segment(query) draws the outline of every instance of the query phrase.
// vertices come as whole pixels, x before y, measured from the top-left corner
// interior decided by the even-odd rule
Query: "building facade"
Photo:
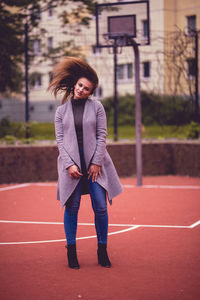
[[[199,74],[198,74],[200,50],[199,46],[200,30],[200,4],[198,0],[193,0],[189,1],[185,0],[171,0],[167,1],[164,1],[164,26],[165,30],[164,51],[164,92],[167,94],[177,94],[193,98],[195,94],[195,86],[199,84]]]
[[[198,67],[198,58],[200,54],[200,50],[196,51],[196,47],[199,46],[198,38],[200,34],[200,5],[198,0],[149,0],[150,10],[150,32],[151,44],[147,46],[140,46],[140,68],[141,90],[162,94],[175,94],[189,96],[194,95],[195,91],[195,84],[199,84],[200,78],[196,76]],[[92,17],[89,26],[77,25],[72,17],[64,27],[60,16],[65,9],[70,14],[71,9],[76,7],[76,3],[70,4],[66,7],[51,7],[38,15],[40,29],[35,29],[31,34],[32,41],[30,55],[32,58],[29,70],[30,76],[30,120],[52,120],[55,110],[61,99],[54,100],[54,96],[47,92],[47,88],[51,79],[51,72],[54,65],[63,56],[54,51],[60,47],[64,49],[63,54],[67,55],[69,53],[83,57],[97,71],[100,81],[99,86],[95,93],[95,97],[100,100],[114,95],[114,58],[112,49],[96,48],[96,22],[95,17]],[[117,81],[117,89],[119,95],[134,94],[135,90],[134,67],[134,53],[132,47],[119,47],[117,57],[118,70]],[[147,33],[145,20],[141,20],[144,39]],[[51,53],[52,59],[47,58],[47,53]],[[98,3],[106,2],[102,0]],[[108,2],[118,2],[111,0]],[[137,14],[137,10],[132,13]],[[87,14],[86,10],[83,14]]]

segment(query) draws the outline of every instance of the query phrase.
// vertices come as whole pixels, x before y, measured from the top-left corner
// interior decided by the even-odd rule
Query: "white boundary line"
[[[64,223],[62,222],[48,222],[32,221],[21,221],[5,220],[0,220],[0,223],[10,223],[25,224],[32,224],[47,225],[60,225]]]
[[[191,186],[187,185],[186,186],[184,185],[144,185],[143,188],[151,189],[152,188],[167,189],[200,189],[200,186],[190,185]]]
[[[200,186],[190,185],[191,186],[185,185],[187,186],[182,185],[176,186],[178,185],[144,185],[140,186],[140,188],[149,189],[155,189],[153,188],[158,189],[200,189]],[[123,185],[124,188],[135,188],[139,186],[133,185]]]
[[[196,222],[191,225],[190,226],[191,230],[192,229],[194,228],[200,224],[200,220]]]
[[[108,235],[112,235],[121,233],[133,230],[139,228],[179,228],[192,229],[199,225],[200,224],[200,220],[196,222],[189,226],[169,225],[150,225],[122,224],[109,224],[109,226],[128,227],[130,228],[114,232],[108,233]],[[151,189],[155,188],[166,189],[200,189],[200,186],[185,186],[165,185],[143,185],[142,188]],[[16,189],[25,187],[30,186],[55,186],[58,184],[54,183],[26,183],[22,184],[17,185],[0,188],[0,191],[4,191]],[[60,225],[64,223],[60,222],[48,222],[26,221],[18,221],[0,220],[0,223],[6,223],[31,224],[56,225]],[[63,240],[52,240],[40,241],[18,242],[14,242],[0,243],[0,245],[8,245],[25,244],[29,244],[48,243],[65,241],[65,239],[61,239]],[[96,235],[92,236],[80,237],[76,239],[78,240],[96,238]],[[123,185],[124,188],[135,188],[138,186],[134,185]],[[95,225],[91,223],[79,223],[79,225],[91,226]]]
[[[163,189],[200,189],[200,186],[192,185],[142,185],[140,188],[152,189],[156,188]],[[57,186],[57,184],[55,183],[35,183],[32,185],[41,186]],[[121,185],[125,188],[135,188],[139,186],[135,185],[123,184],[125,185]]]
[[[198,220],[198,221],[188,226],[172,225],[150,225],[122,224],[109,224],[109,226],[115,226],[130,227],[125,229],[109,233],[107,234],[109,235],[113,235],[126,232],[129,231],[139,228],[171,228],[192,229],[199,225],[200,224],[200,220]],[[58,240],[48,240],[38,241],[18,242],[10,242],[0,243],[0,245],[11,245],[30,244],[39,244],[44,243],[63,242],[67,240],[65,239],[62,239]],[[60,222],[45,222],[25,221],[18,221],[0,220],[0,223],[6,223],[33,224],[46,224],[60,225],[64,223]],[[96,238],[96,234],[92,236],[80,237],[76,240],[81,240],[85,239]],[[94,226],[94,224],[92,223],[78,223],[79,225],[88,226]]]
[[[135,227],[135,225],[138,229],[140,227],[147,228],[184,228],[188,229],[193,228],[199,225],[200,224],[200,220],[199,220],[191,225],[156,225],[138,224],[109,224],[109,226],[114,227]],[[34,221],[24,221],[4,220],[0,220],[0,223],[21,224],[27,224],[46,225],[63,225],[63,222],[52,222]],[[78,225],[83,226],[94,226],[94,223],[78,223]]]
[[[26,187],[32,185],[29,183],[26,183],[22,184],[11,186],[10,185],[6,187],[0,188],[0,191],[5,191],[15,189]]]
[[[57,183],[41,183],[43,182],[39,183],[40,182],[32,184],[35,186],[57,186]]]
[[[0,245],[12,245],[29,244],[37,244],[46,243],[63,242],[67,240],[65,239],[62,239],[58,240],[50,240],[36,241],[20,242],[8,242],[0,243]],[[140,226],[131,226],[130,228],[124,229],[119,231],[108,233],[108,235],[113,235],[117,234],[122,233],[133,230],[139,227]],[[81,240],[86,239],[96,238],[96,235],[94,235],[92,236],[78,237],[77,240]],[[82,223],[78,224],[81,225],[81,224]]]
[[[200,186],[192,185],[143,185],[139,188],[150,189],[200,189]],[[25,183],[23,184],[22,184],[11,186],[10,185],[5,187],[0,188],[0,192],[3,191],[11,190],[19,188],[21,188],[29,186],[41,186],[45,187],[50,186],[57,186],[57,183]],[[125,188],[136,188],[139,186],[134,185],[124,184],[125,185],[121,185]]]

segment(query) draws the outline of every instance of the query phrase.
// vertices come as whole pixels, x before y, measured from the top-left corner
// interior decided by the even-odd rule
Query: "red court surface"
[[[180,300],[185,299],[196,300],[200,298],[200,178],[167,176],[165,177],[144,177],[142,187],[136,187],[136,178],[120,179],[125,191],[113,200],[113,205],[108,207],[109,213],[109,236],[108,251],[113,266],[109,269],[103,268],[97,264],[96,241],[93,216],[89,196],[83,196],[80,208],[77,245],[80,270],[68,269],[67,262],[63,224],[63,213],[56,198],[56,183],[35,183],[4,185],[0,186],[0,262],[1,266],[0,281],[0,300],[15,299],[44,299],[119,300],[123,299],[138,300]]]

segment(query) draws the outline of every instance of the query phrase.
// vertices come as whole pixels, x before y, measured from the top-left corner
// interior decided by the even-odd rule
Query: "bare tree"
[[[194,39],[192,35],[188,35],[182,30],[178,29],[172,33],[168,33],[168,34],[164,41],[164,51],[165,75],[164,73],[166,83],[165,87],[169,90],[171,94],[175,96],[179,95],[183,96],[190,101],[194,101],[195,95],[195,85],[194,62],[195,58],[194,47]]]

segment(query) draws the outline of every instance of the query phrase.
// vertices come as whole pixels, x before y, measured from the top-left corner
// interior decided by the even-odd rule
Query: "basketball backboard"
[[[145,0],[143,1],[136,1],[122,2],[108,3],[96,4],[96,46],[102,48],[113,47],[115,42],[121,46],[131,46],[127,39],[133,39],[139,45],[150,45],[150,37],[149,14],[149,0]]]

